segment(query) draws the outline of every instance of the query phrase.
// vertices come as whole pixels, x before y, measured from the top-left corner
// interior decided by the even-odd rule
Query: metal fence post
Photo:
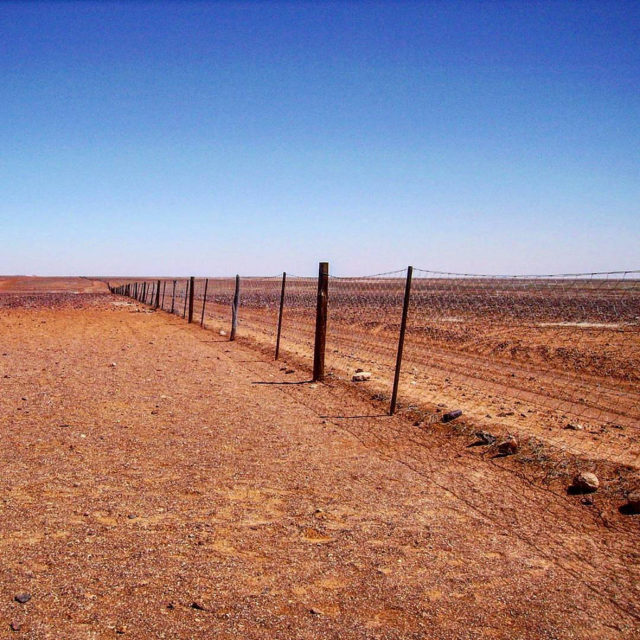
[[[175,300],[176,282],[177,282],[174,278],[173,282],[172,297],[171,310],[171,314],[174,314],[175,304]]]
[[[186,280],[185,296],[184,301],[182,318],[186,318],[186,313],[188,297],[189,287],[190,281]]]
[[[204,291],[202,308],[201,321],[200,323],[201,327],[205,327],[204,326],[205,308],[208,285],[208,279],[209,278],[205,279],[205,286]]]
[[[192,323],[193,319],[194,297],[195,279],[192,275],[189,282],[190,286],[189,287],[189,304],[188,323]]]
[[[279,311],[277,331],[277,335],[275,351],[275,360],[278,360],[279,354],[281,334],[283,314],[284,301],[285,297],[286,277],[286,272],[283,272],[282,278],[282,282]]]
[[[236,274],[235,289],[232,307],[232,324],[230,336],[230,341],[234,341],[236,336],[237,325],[238,315],[239,297],[240,283],[240,276]]]
[[[323,381],[325,373],[325,353],[327,322],[328,290],[329,262],[320,262],[319,266],[316,319],[314,355],[313,376],[313,382]]]
[[[404,346],[409,303],[410,301],[413,267],[409,266],[407,270],[404,299],[401,323],[398,346],[392,395],[391,400],[389,414],[393,415],[396,410],[397,397]]]

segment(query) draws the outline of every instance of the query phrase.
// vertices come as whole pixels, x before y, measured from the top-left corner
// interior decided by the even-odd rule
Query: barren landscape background
[[[257,342],[259,324],[246,315],[241,328],[248,338],[236,341],[125,297],[82,290],[100,290],[101,284],[69,280],[59,293],[1,294],[0,411],[4,421],[0,437],[0,541],[3,560],[0,576],[2,634],[35,638],[153,637],[162,638],[635,638],[640,630],[638,520],[624,511],[625,495],[639,481],[634,467],[583,458],[534,458],[524,453],[501,458],[457,425],[415,420],[409,407],[393,418],[384,413],[385,402],[338,376],[322,384],[310,384],[304,358],[286,354],[281,364]],[[571,495],[566,489],[575,470],[596,469],[602,486],[594,495]],[[208,322],[215,327],[215,306]]]
[[[487,277],[446,274],[416,270],[412,285],[399,396],[400,407],[426,423],[440,418],[446,411],[458,409],[479,429],[532,436],[547,444],[593,460],[603,459],[637,467],[640,462],[640,272],[554,276]],[[330,278],[326,362],[331,377],[348,381],[358,367],[373,373],[366,388],[379,400],[388,401],[392,386],[404,294],[406,270],[373,277]],[[313,356],[317,278],[286,277],[280,350],[308,368]],[[269,351],[275,345],[282,278],[240,278],[239,336]],[[235,284],[234,278],[195,279],[194,294],[194,319],[213,329],[229,331]],[[160,280],[159,308],[186,315],[188,280]],[[144,288],[148,303],[154,305],[157,280],[149,280]]]

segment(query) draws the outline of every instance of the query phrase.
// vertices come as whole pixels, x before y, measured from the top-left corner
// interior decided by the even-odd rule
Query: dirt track
[[[144,638],[633,638],[640,633],[640,555],[637,550],[638,517],[621,515],[604,487],[593,504],[531,483],[518,459],[495,459],[447,432],[418,429],[402,419],[382,416],[367,402],[340,388],[306,384],[304,372],[287,373],[254,351],[163,313],[140,312],[141,307],[105,296],[83,296],[84,308],[0,309],[0,412],[3,428],[0,434],[0,541],[3,559],[0,575],[0,634],[36,638],[109,638],[120,634]],[[21,591],[33,595],[25,605],[13,600]]]

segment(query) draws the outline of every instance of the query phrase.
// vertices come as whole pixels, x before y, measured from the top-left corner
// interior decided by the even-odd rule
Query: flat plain
[[[0,546],[0,636],[54,638],[532,638],[636,638],[640,632],[640,554],[637,547],[639,519],[620,510],[624,494],[638,479],[632,467],[608,466],[600,473],[602,488],[588,497],[566,493],[568,476],[522,456],[496,457],[454,429],[385,415],[383,406],[339,381],[312,385],[300,360],[277,362],[247,341],[229,343],[227,338],[126,298],[109,295],[101,282],[66,280],[47,293],[47,281],[21,292],[22,284],[5,283],[0,300],[0,417]],[[29,593],[27,603],[14,598]]]

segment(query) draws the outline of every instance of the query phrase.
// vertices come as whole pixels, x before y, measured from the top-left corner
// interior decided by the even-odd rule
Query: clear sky
[[[61,2],[0,3],[0,273],[55,275],[197,275],[315,273],[318,260],[329,260],[336,275],[359,275],[413,266],[429,269],[487,273],[536,273],[640,268],[640,2],[365,2],[353,3]]]

